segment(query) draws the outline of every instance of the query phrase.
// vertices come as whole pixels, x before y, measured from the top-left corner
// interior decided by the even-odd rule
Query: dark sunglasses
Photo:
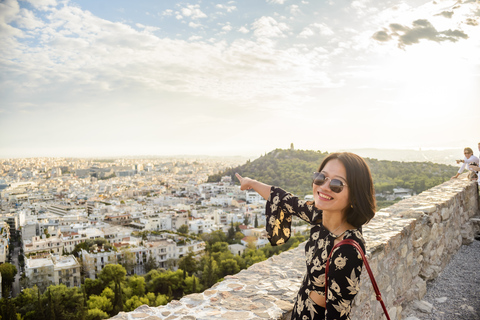
[[[327,177],[322,173],[318,172],[314,172],[312,177],[313,181],[313,184],[320,186],[324,184],[326,180],[330,180],[330,182],[329,187],[332,192],[336,193],[340,193],[347,184],[342,181],[338,179],[331,179]]]

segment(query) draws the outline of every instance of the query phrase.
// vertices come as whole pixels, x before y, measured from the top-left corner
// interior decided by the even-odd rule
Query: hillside
[[[311,174],[318,169],[321,162],[329,153],[319,151],[305,150],[276,149],[252,161],[248,161],[240,166],[228,169],[218,174],[209,177],[208,182],[215,182],[220,181],[221,177],[227,175],[232,177],[233,181],[238,182],[234,175],[236,171],[243,176],[253,178],[268,184],[279,186],[299,196],[303,196],[311,193]],[[377,193],[391,191],[395,188],[409,188],[414,190],[417,194],[450,179],[459,168],[453,166],[428,162],[405,162],[380,160],[365,158],[372,172],[375,189]]]

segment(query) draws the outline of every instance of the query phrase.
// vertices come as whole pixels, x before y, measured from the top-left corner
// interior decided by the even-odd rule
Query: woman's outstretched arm
[[[237,173],[235,174],[239,181],[241,185],[241,190],[247,190],[252,189],[256,191],[258,193],[267,201],[270,195],[271,186],[258,181],[247,177],[242,177]]]

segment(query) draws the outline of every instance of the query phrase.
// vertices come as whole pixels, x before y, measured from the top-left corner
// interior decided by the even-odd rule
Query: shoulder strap
[[[334,250],[338,247],[342,245],[347,244],[354,246],[358,251],[360,253],[364,263],[365,268],[369,274],[373,288],[376,294],[376,299],[380,302],[383,309],[385,315],[388,320],[390,320],[390,318],[383,300],[382,299],[381,294],[372,272],[363,251],[360,245],[355,240],[351,239],[345,239],[335,244],[330,253],[327,260],[325,274],[325,299],[327,299],[328,287],[328,278],[329,262]]]

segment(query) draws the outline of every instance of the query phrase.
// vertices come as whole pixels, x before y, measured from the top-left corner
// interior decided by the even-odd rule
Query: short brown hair
[[[332,153],[325,158],[320,166],[318,171],[321,172],[325,166],[330,160],[337,159],[344,165],[347,174],[346,178],[349,190],[349,200],[350,204],[346,209],[346,218],[348,223],[357,228],[368,222],[374,217],[376,210],[376,203],[373,182],[370,170],[367,164],[363,158],[355,154],[347,152],[343,152],[341,153]]]
[[[464,149],[464,152],[468,152],[469,154],[473,154],[473,150],[471,148],[467,147]]]

